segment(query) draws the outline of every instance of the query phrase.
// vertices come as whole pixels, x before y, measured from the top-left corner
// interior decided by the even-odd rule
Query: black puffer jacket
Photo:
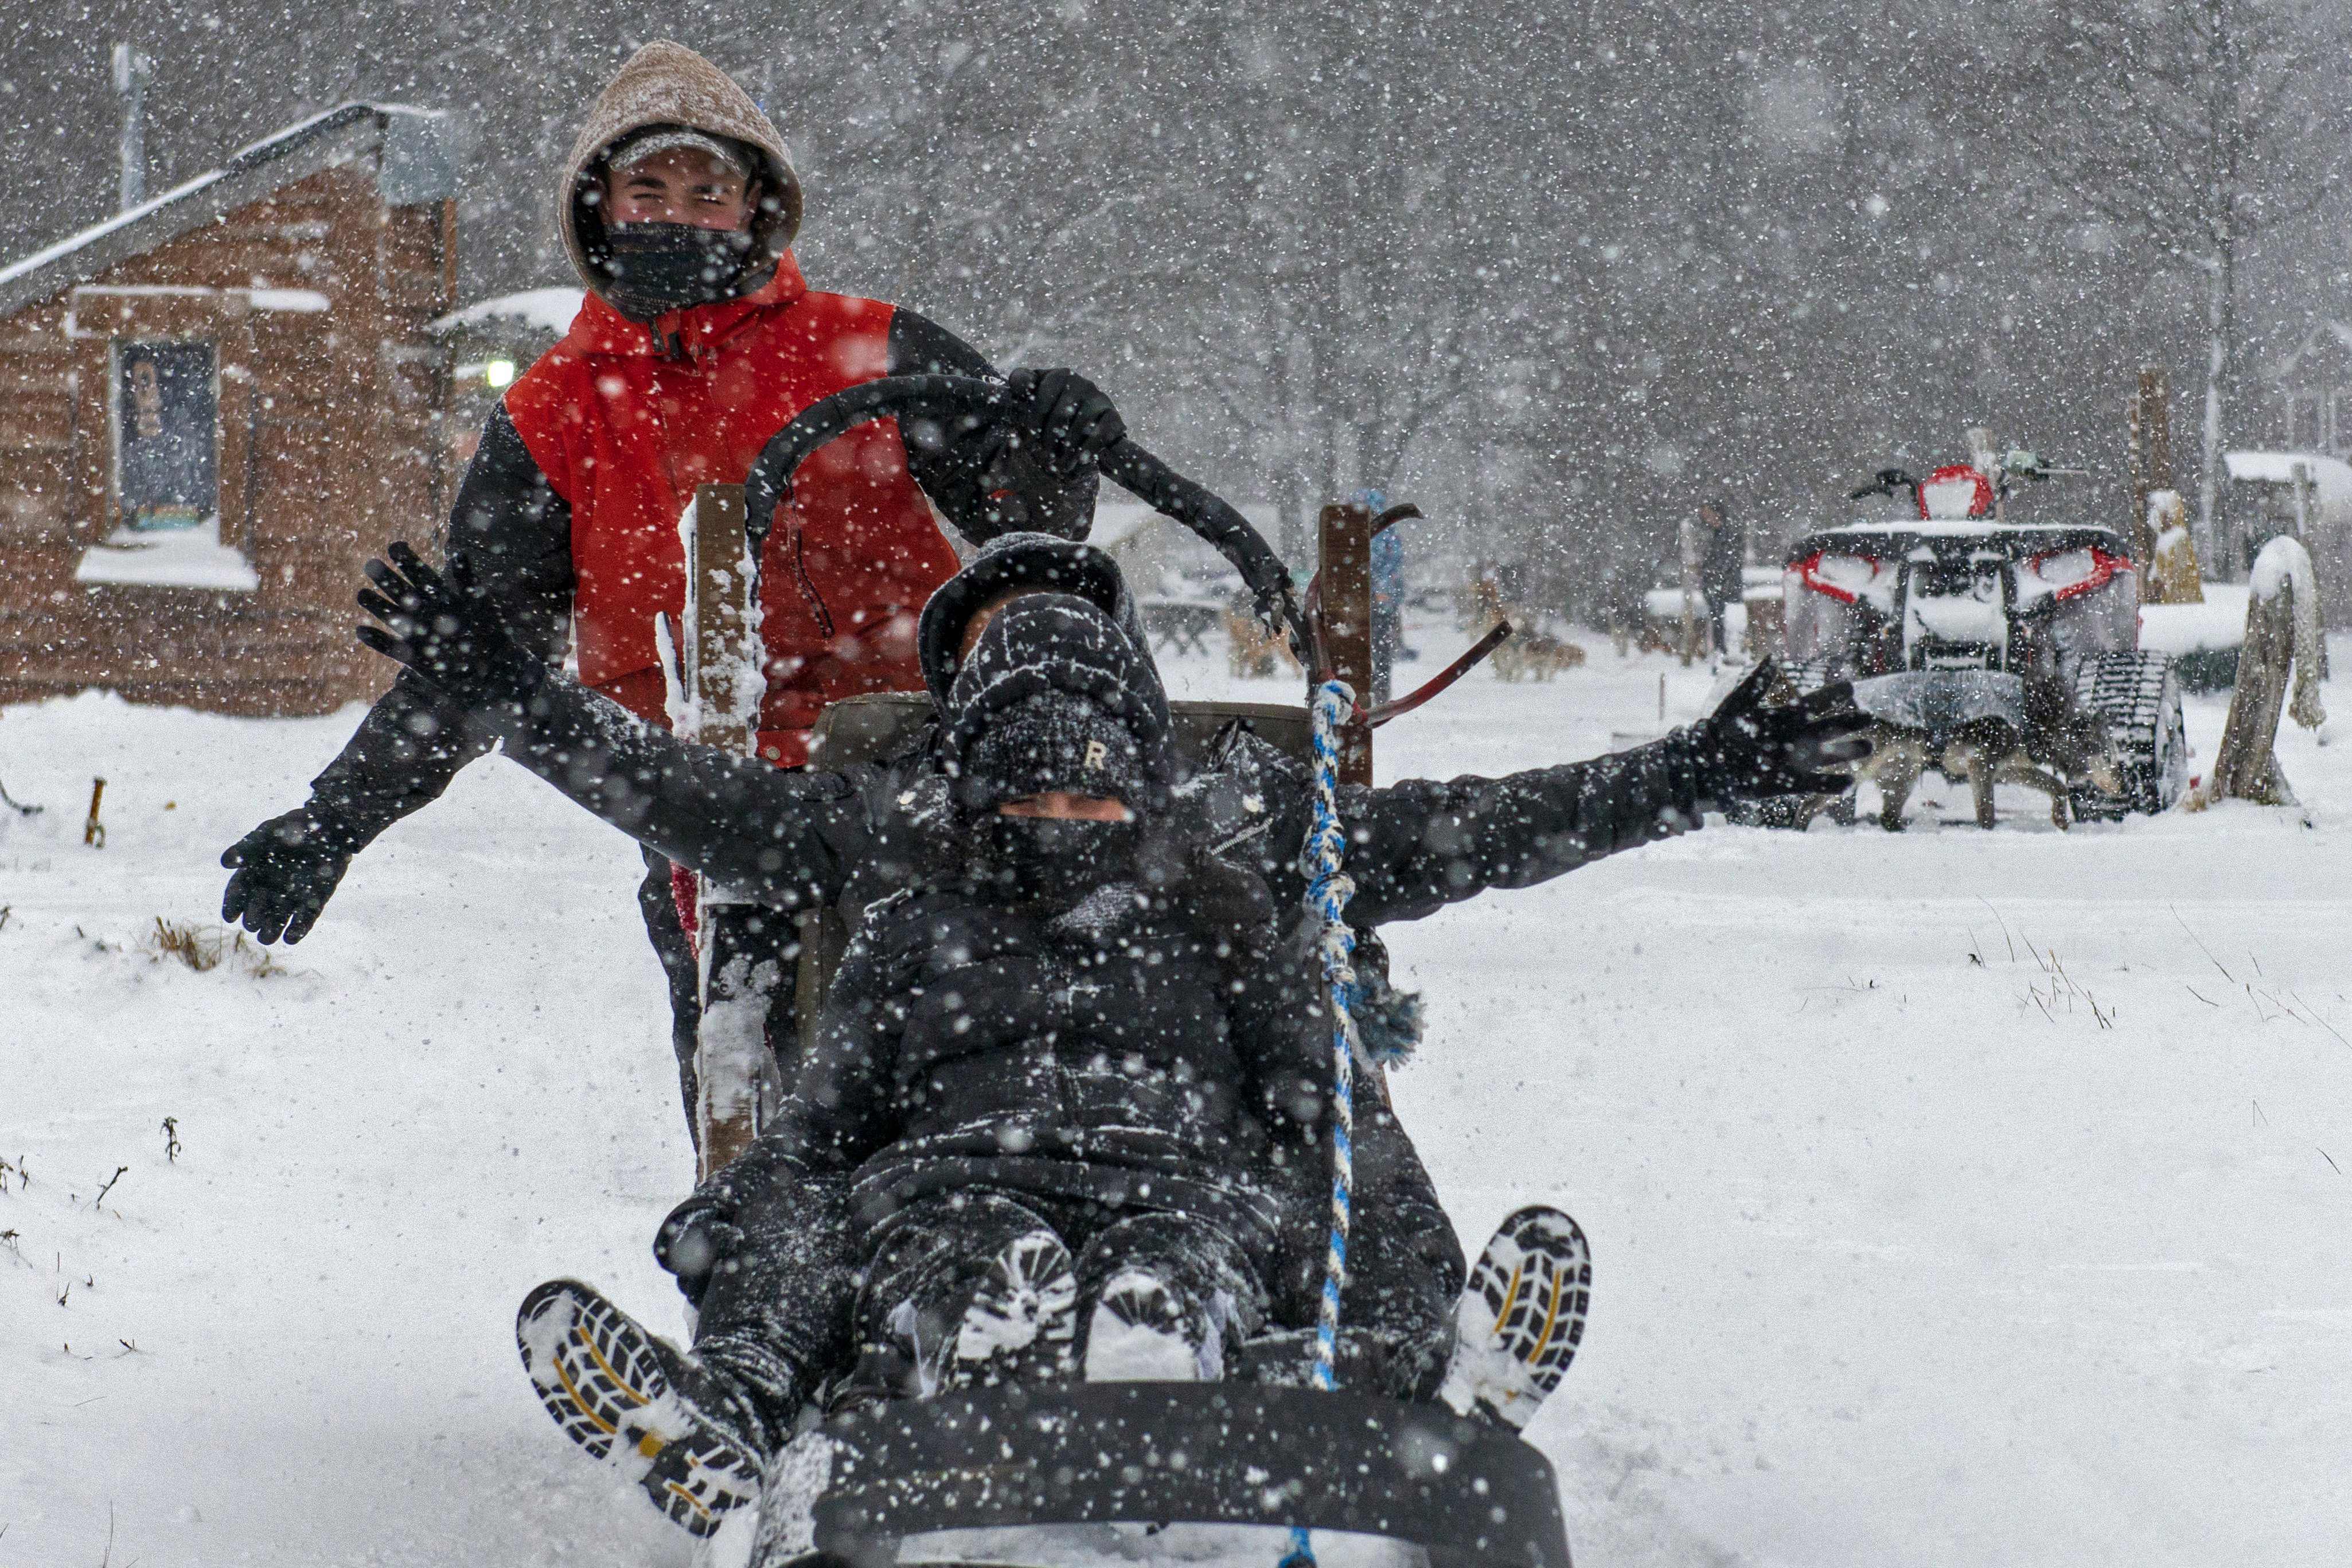
[[[869,910],[828,994],[815,1042],[767,1143],[771,1152],[821,1170],[855,1167],[856,1212],[869,1224],[917,1198],[979,1184],[1125,1206],[1180,1209],[1214,1221],[1265,1264],[1276,1250],[1283,1215],[1318,1177],[1325,1025],[1295,942],[1286,950],[1262,882],[1206,858],[1168,886],[1111,881],[1067,911],[1008,906],[983,886],[949,884],[906,891]]]
[[[510,632],[528,652],[551,664],[561,663],[571,642],[574,587],[572,508],[553,490],[500,403],[487,416],[478,448],[462,478],[440,546],[446,554],[466,557],[479,590],[499,607]],[[344,749],[312,782],[311,807],[341,826],[352,845],[365,845],[392,824],[437,799],[458,772],[492,745],[495,740],[412,674],[404,672],[375,703]],[[975,434],[912,420],[900,432],[908,469],[936,507],[971,541],[988,541],[1016,528],[1046,529],[1082,538],[1090,525],[1096,484],[1092,470],[1066,481],[1013,453],[980,467]],[[946,374],[995,380],[998,374],[974,348],[919,314],[901,308],[891,316],[883,374]]]

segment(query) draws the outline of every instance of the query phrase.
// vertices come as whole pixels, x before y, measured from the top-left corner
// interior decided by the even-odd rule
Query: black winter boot
[[[1255,1331],[1263,1319],[1262,1291],[1240,1248],[1223,1232],[1200,1219],[1174,1213],[1152,1213],[1128,1217],[1105,1228],[1087,1246],[1078,1270],[1095,1304],[1089,1316],[1083,1369],[1087,1382],[1155,1381],[1214,1382],[1226,1377],[1229,1348]]]
[[[775,1384],[785,1398],[772,1408],[793,1410],[799,1403],[798,1377],[780,1356],[757,1354],[756,1348],[714,1344],[709,1361],[679,1351],[648,1331],[595,1290],[575,1281],[556,1279],[528,1294],[516,1321],[519,1349],[543,1405],[571,1439],[635,1482],[667,1518],[698,1537],[715,1533],[728,1511],[758,1499],[763,1464],[777,1439],[751,1381],[729,1367],[729,1361],[755,1361],[759,1383]]]
[[[1014,1238],[999,1250],[970,1287],[961,1316],[929,1360],[938,1388],[982,1387],[1001,1383],[1055,1381],[1069,1376],[1076,1328],[1076,1280],[1069,1253],[1059,1236],[1042,1228]]]
[[[1457,1309],[1455,1348],[1439,1397],[1458,1415],[1477,1416],[1521,1430],[1559,1384],[1580,1342],[1590,1302],[1591,1266],[1587,1240],[1574,1220],[1556,1208],[1533,1205],[1507,1215],[1478,1259]]]

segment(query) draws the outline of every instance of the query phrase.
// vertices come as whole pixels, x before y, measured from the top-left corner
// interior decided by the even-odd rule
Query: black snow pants
[[[1082,1364],[1090,1319],[1106,1284],[1125,1269],[1146,1268],[1159,1279],[1226,1344],[1256,1335],[1265,1320],[1265,1291],[1242,1245],[1219,1226],[1196,1215],[1171,1211],[1114,1207],[1078,1199],[976,1186],[913,1202],[874,1227],[871,1258],[856,1311],[860,1382],[898,1396],[927,1392],[918,1369],[933,1365],[999,1259],[1026,1237],[1049,1236],[1069,1251],[1075,1279],[1073,1366]]]
[[[852,1217],[852,1173],[813,1172],[794,1162],[767,1159],[757,1145],[686,1205],[718,1207],[735,1235],[698,1303],[697,1352],[714,1342],[754,1350],[728,1355],[730,1365],[780,1355],[790,1361],[800,1398],[851,1366],[854,1343],[878,1352],[878,1363],[859,1382],[885,1385],[909,1371],[887,1317],[924,1292],[914,1284],[945,1255],[984,1261],[1017,1233],[971,1212],[912,1205],[875,1228]],[[1341,1385],[1410,1402],[1433,1398],[1453,1347],[1454,1312],[1466,1277],[1465,1258],[1423,1164],[1389,1109],[1373,1099],[1357,1112],[1355,1200],[1339,1344]],[[1328,1231],[1328,1209],[1307,1204],[1286,1225],[1281,1257],[1256,1289],[1234,1291],[1235,1301],[1262,1301],[1265,1319],[1229,1361],[1230,1378],[1304,1387],[1309,1377]],[[1143,1226],[1089,1258],[1088,1248],[1133,1210],[1049,1214],[1033,1195],[1006,1195],[1025,1219],[991,1203],[980,1206],[1006,1224],[1044,1223],[1063,1237],[1080,1265],[1081,1303],[1090,1302],[1102,1279],[1089,1275],[1111,1256],[1138,1257],[1146,1246],[1185,1252]],[[1190,1248],[1210,1289],[1216,1289],[1224,1254],[1210,1243]],[[1245,1281],[1257,1279],[1244,1262],[1235,1267]]]

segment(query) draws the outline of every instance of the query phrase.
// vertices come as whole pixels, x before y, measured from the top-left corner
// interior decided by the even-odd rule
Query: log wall
[[[390,671],[352,640],[359,564],[393,537],[424,542],[440,528],[450,484],[440,423],[449,399],[447,355],[425,325],[452,304],[455,275],[453,203],[387,207],[377,191],[372,158],[324,170],[0,322],[0,704],[103,687],[132,699],[245,714],[318,714],[380,691]],[[113,530],[117,508],[109,402],[112,341],[203,338],[216,345],[219,533],[254,566],[261,581],[253,592],[76,583],[82,552]],[[326,297],[326,310],[286,308],[313,302],[292,289]]]

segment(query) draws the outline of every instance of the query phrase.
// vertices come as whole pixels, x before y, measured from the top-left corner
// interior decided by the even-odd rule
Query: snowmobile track
[[[2105,716],[2115,742],[2124,788],[2118,795],[2108,796],[2094,789],[2076,789],[2072,804],[2078,819],[2118,820],[2130,812],[2157,815],[2177,803],[2187,785],[2188,752],[2179,689],[2169,656],[2152,650],[2110,652],[2084,661],[2075,675],[2074,694],[2081,708]]]

